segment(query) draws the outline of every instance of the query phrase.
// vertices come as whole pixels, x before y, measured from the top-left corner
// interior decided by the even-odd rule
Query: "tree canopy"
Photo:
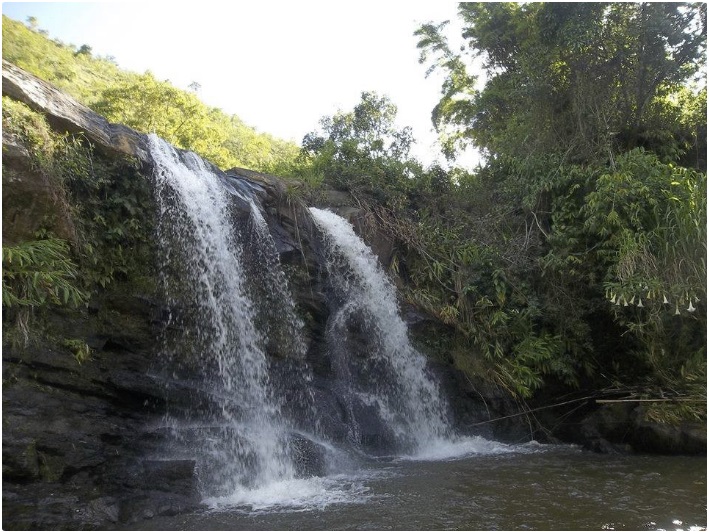
[[[432,68],[442,69],[446,75],[440,102],[433,111],[433,123],[443,134],[449,154],[465,142],[473,142],[490,156],[505,154],[523,157],[554,152],[573,162],[587,162],[640,146],[674,155],[687,150],[696,132],[678,116],[684,111],[677,103],[686,85],[705,65],[706,37],[706,5],[681,3],[483,3],[464,2],[458,7],[463,24],[462,37],[467,45],[459,54],[451,50],[443,33],[445,25],[425,24],[416,32],[422,62],[433,61]],[[488,80],[480,91],[473,90],[468,65],[472,57],[482,60]]]
[[[706,4],[696,3],[465,3],[458,4],[464,45],[459,51],[449,45],[446,22],[423,24],[416,32],[422,62],[443,74],[440,100],[431,113],[447,156],[453,160],[460,149],[472,143],[484,152],[488,163],[472,180],[476,196],[464,196],[458,215],[465,225],[439,225],[437,249],[450,258],[439,267],[438,286],[422,283],[428,299],[485,352],[497,360],[502,381],[526,394],[539,385],[544,375],[571,382],[580,376],[606,376],[628,385],[650,384],[706,394],[691,384],[706,380],[706,77]],[[483,64],[485,81],[480,88],[472,65]],[[468,242],[478,249],[473,255],[462,252]],[[449,237],[441,250],[440,230]],[[622,357],[603,354],[603,350],[617,351]],[[452,192],[460,197],[465,189],[459,186]]]

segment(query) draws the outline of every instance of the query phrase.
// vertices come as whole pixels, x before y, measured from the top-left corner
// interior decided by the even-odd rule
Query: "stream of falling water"
[[[254,326],[255,306],[247,294],[241,257],[242,251],[231,220],[226,192],[215,173],[198,157],[191,153],[181,154],[155,135],[149,135],[150,149],[155,165],[154,176],[159,208],[159,244],[166,258],[163,279],[168,297],[174,305],[184,307],[191,319],[178,323],[184,330],[177,344],[181,352],[170,354],[175,362],[188,361],[200,371],[214,405],[193,414],[184,431],[177,427],[176,434],[189,439],[188,446],[196,446],[195,453],[202,458],[198,472],[204,495],[208,498],[224,497],[234,499],[278,482],[293,480],[295,475],[287,446],[288,427],[280,414],[280,406],[270,387],[267,360],[263,349],[264,338]]]
[[[311,207],[310,212],[325,236],[328,265],[331,281],[335,285],[341,302],[330,325],[330,335],[337,339],[346,337],[353,321],[359,320],[359,327],[365,329],[367,357],[356,356],[340,343],[334,347],[332,357],[340,357],[338,366],[343,378],[347,380],[350,399],[375,406],[381,417],[393,431],[400,450],[415,456],[438,452],[442,446],[450,447],[453,436],[448,419],[448,407],[435,380],[427,371],[425,357],[411,345],[406,324],[401,318],[394,288],[369,247],[357,236],[351,224],[332,212]]]

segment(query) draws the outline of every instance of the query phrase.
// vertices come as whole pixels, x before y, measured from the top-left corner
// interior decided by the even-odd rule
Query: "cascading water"
[[[437,384],[426,370],[426,360],[410,343],[406,325],[400,317],[394,287],[386,276],[373,253],[355,233],[350,223],[330,211],[311,208],[310,213],[325,236],[329,274],[339,303],[329,325],[329,334],[332,339],[331,354],[335,359],[339,378],[346,382],[347,388],[345,400],[351,417],[357,419],[356,408],[375,408],[382,419],[394,433],[399,450],[406,453],[419,454],[451,439],[452,434],[447,415],[447,404],[440,394]],[[344,345],[344,339],[354,336],[359,336],[360,345],[355,347]],[[359,437],[356,420],[351,437]]]
[[[260,300],[260,309],[266,311],[267,315],[260,327],[261,332],[272,346],[272,350],[280,353],[285,351],[289,356],[299,359],[304,359],[306,348],[303,338],[303,321],[297,316],[295,303],[289,289],[287,279],[280,264],[275,243],[260,208],[253,199],[248,199],[251,216],[250,239],[254,244],[254,267],[251,276],[257,280],[258,296]]]
[[[250,214],[247,234],[244,239],[248,249],[249,260],[245,263],[254,298],[258,303],[258,327],[265,339],[266,352],[272,362],[271,375],[282,397],[282,412],[289,420],[295,432],[306,432],[312,439],[317,432],[317,416],[314,412],[314,399],[311,386],[313,376],[311,369],[305,360],[307,348],[304,338],[304,324],[296,310],[296,305],[280,260],[276,245],[260,207],[253,199],[248,199]]]
[[[199,374],[205,388],[201,405],[185,415],[189,421],[175,422],[175,432],[190,440],[185,446],[197,445],[198,471],[203,493],[208,497],[228,497],[233,501],[238,493],[293,479],[296,473],[288,451],[288,428],[281,415],[279,401],[273,394],[269,381],[268,363],[264,351],[265,340],[255,325],[256,310],[245,285],[242,249],[237,238],[224,185],[200,158],[191,153],[179,154],[169,145],[154,135],[149,135],[149,143],[154,165],[156,195],[159,208],[158,236],[163,255],[162,277],[166,293],[175,310],[170,326],[181,331],[168,347],[173,365],[189,367],[189,375]]]
[[[447,407],[434,380],[427,374],[425,358],[410,345],[405,324],[399,316],[394,290],[371,252],[341,217],[312,208],[313,217],[327,238],[329,279],[336,302],[329,320],[326,345],[337,380],[332,390],[309,369],[302,329],[274,241],[250,186],[221,174],[192,153],[179,152],[152,134],[148,141],[154,164],[155,195],[158,208],[157,237],[161,257],[160,274],[170,311],[163,337],[169,414],[165,417],[175,443],[169,457],[195,458],[203,497],[212,506],[308,506],[360,500],[368,491],[350,465],[355,463],[332,442],[344,442],[342,427],[351,427],[350,440],[356,444],[379,434],[391,434],[392,451],[426,459],[470,452],[469,446],[441,453],[462,441],[454,436],[447,420]],[[341,406],[347,411],[342,419],[339,414]],[[357,448],[370,451],[365,444]]]

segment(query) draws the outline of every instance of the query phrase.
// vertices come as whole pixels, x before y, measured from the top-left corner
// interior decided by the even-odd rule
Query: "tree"
[[[454,293],[455,308],[443,313],[481,342],[483,354],[492,352],[509,384],[529,394],[545,373],[573,383],[582,368],[606,385],[610,378],[628,386],[652,386],[705,398],[706,357],[706,176],[706,109],[705,64],[706,44],[706,4],[692,3],[464,3],[459,7],[466,47],[454,51],[444,34],[447,24],[425,24],[416,31],[422,61],[444,74],[441,97],[431,116],[450,158],[469,142],[486,151],[487,164],[475,177],[493,201],[490,216],[471,198],[467,211],[484,223],[485,231],[467,223],[453,239],[429,238],[428,255],[449,257],[438,284]],[[459,258],[467,243],[486,242],[484,261],[476,258],[472,269]],[[488,76],[483,88],[476,90],[472,61],[482,62]],[[496,241],[485,241],[486,233],[501,235]]]
[[[442,34],[444,26],[424,25],[417,32],[422,63],[437,58],[432,68],[443,69],[446,74],[441,100],[433,114],[434,125],[449,139],[449,150],[472,140],[491,155],[505,154],[527,156],[554,151],[575,162],[587,162],[620,151],[651,143],[654,100],[672,93],[704,65],[706,8],[703,4],[659,3],[461,3],[459,12],[464,23],[463,34],[469,47],[459,54],[453,53]],[[473,92],[464,60],[466,55],[481,58],[490,76],[481,92]]]
[[[112,121],[124,124],[137,130],[148,133],[153,132],[178,147],[196,152],[207,158],[216,164],[225,167],[234,166],[237,162],[223,146],[228,134],[223,124],[217,127],[216,121],[225,116],[218,117],[216,113],[201,102],[195,94],[177,89],[169,83],[155,79],[149,71],[112,86],[102,92],[101,99],[92,107]]]
[[[75,54],[75,55],[79,56],[80,55],[91,57],[92,52],[92,48],[88,45],[84,44],[79,48]]]
[[[410,127],[398,129],[395,123],[398,108],[385,96],[380,96],[372,92],[363,92],[359,103],[349,112],[339,112],[330,117],[325,117],[320,121],[321,131],[309,133],[303,138],[301,156],[310,162],[314,172],[324,175],[325,180],[338,187],[347,190],[364,187],[384,198],[389,194],[406,188],[408,179],[420,172],[420,165],[409,156],[410,148],[414,141]]]

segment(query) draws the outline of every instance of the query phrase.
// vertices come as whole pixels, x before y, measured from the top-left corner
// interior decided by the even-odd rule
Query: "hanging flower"
[[[611,296],[610,301],[612,304],[616,303],[616,295],[615,293],[611,293]]]
[[[694,312],[696,310],[694,306],[693,307],[691,300],[687,309],[688,312]]]
[[[676,305],[676,309],[674,314],[677,315],[681,314],[680,313],[678,306],[679,305]]]
[[[663,295],[663,304],[669,304],[669,302],[666,295]]]
[[[630,301],[630,305],[633,305],[635,300],[635,296],[634,294]]]
[[[644,306],[642,302],[642,299],[640,298],[639,297],[637,306],[643,308],[641,307],[645,307]]]

